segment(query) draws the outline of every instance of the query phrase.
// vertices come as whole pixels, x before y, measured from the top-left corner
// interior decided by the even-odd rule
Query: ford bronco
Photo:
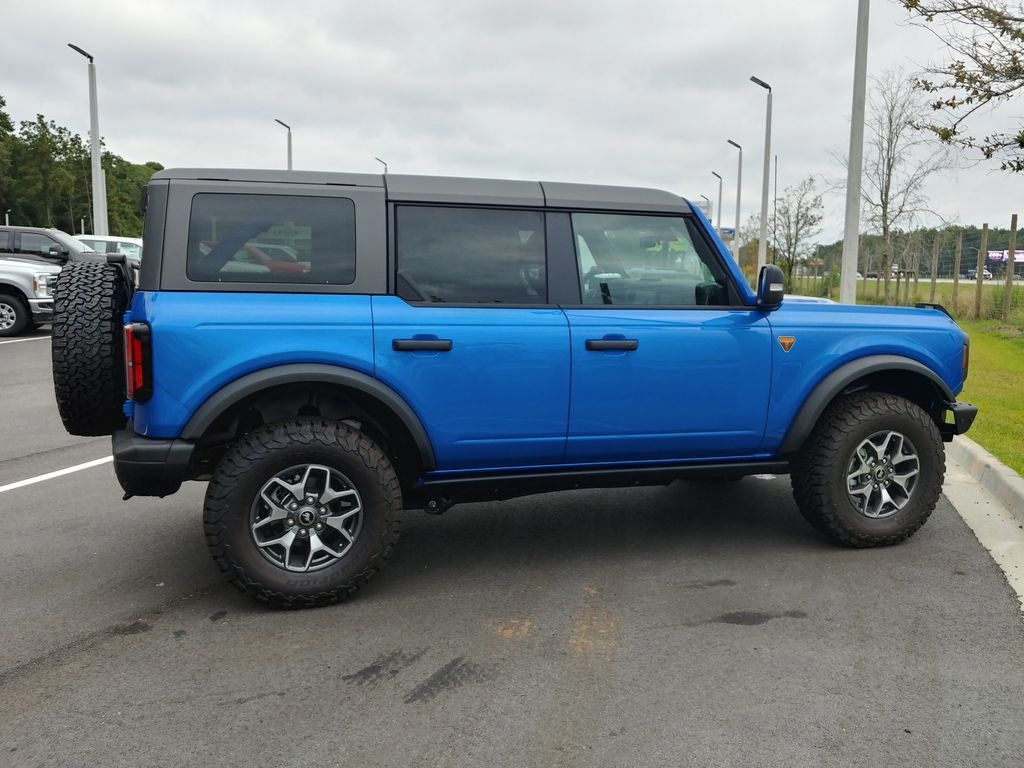
[[[909,538],[927,519],[939,498],[944,470],[944,442],[969,428],[977,409],[956,399],[968,372],[968,338],[938,305],[892,309],[784,299],[781,269],[766,265],[752,288],[698,208],[668,191],[561,183],[338,173],[178,169],[155,173],[145,191],[144,258],[136,287],[122,259],[66,267],[55,292],[53,368],[59,410],[68,430],[79,435],[112,434],[115,471],[127,497],[172,495],[185,480],[208,481],[204,511],[206,541],[219,568],[239,589],[268,604],[295,607],[325,604],[350,595],[389,560],[404,508],[439,513],[455,503],[587,487],[666,484],[678,479],[726,481],[757,473],[790,474],[799,510],[828,540],[855,547],[887,545]],[[288,270],[251,255],[268,250],[287,255]]]

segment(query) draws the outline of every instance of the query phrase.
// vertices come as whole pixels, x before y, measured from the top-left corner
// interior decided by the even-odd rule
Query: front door
[[[569,383],[569,333],[566,317],[559,307],[548,305],[544,216],[540,210],[401,205],[395,208],[394,225],[396,296],[373,296],[374,335],[376,375],[403,396],[419,416],[431,439],[439,470],[530,467],[561,462],[564,453],[568,415]]]
[[[572,219],[582,299],[581,306],[564,308],[570,325],[572,372],[571,405],[566,462],[668,461],[730,459],[755,455],[763,439],[768,404],[772,349],[769,322],[758,310],[738,304],[722,262],[688,217],[574,212]]]

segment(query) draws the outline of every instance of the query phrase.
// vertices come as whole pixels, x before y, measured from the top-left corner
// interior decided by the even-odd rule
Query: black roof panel
[[[385,187],[390,201],[476,204],[568,208],[574,209],[644,211],[672,213],[686,213],[690,211],[688,203],[676,194],[656,189],[571,183],[394,174],[383,176],[376,174],[244,169],[165,169],[154,174],[152,180],[171,179],[310,184],[326,184],[350,186]]]

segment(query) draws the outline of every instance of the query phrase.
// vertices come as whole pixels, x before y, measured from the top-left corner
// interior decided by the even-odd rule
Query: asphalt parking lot
[[[666,488],[576,492],[454,508],[440,519],[409,512],[392,566],[349,604],[304,612],[269,612],[222,583],[206,552],[199,519],[203,488],[194,482],[172,498],[123,501],[109,463],[0,493],[0,766],[298,765],[585,766],[1020,766],[1024,761],[1024,626],[1016,599],[990,557],[945,498],[921,533],[903,546],[867,552],[825,545],[797,515],[786,478],[753,479],[723,489],[680,482]],[[46,338],[0,346],[0,486],[109,455],[109,440],[70,438],[59,425],[49,375],[49,342]]]

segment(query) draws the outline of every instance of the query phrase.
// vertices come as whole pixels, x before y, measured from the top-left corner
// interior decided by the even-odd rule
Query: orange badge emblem
[[[795,337],[789,336],[781,336],[777,338],[780,345],[785,352],[789,352],[795,343]]]

